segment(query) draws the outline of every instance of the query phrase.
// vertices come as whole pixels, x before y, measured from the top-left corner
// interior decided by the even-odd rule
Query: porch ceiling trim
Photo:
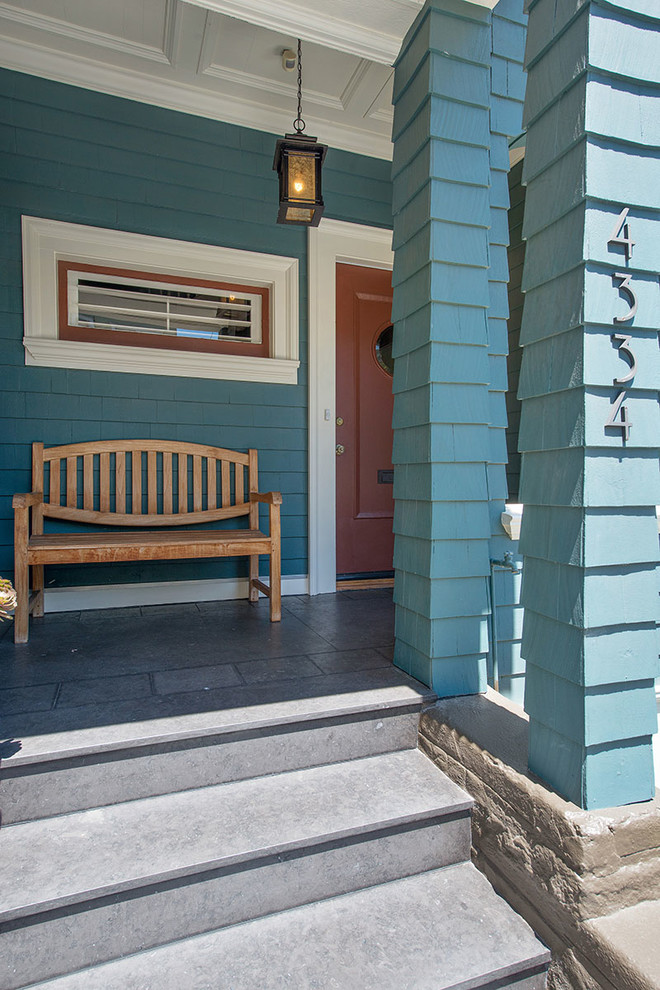
[[[328,14],[328,3],[297,0],[187,0],[192,4],[285,34],[383,64],[391,65],[398,54],[403,35],[423,5],[423,0],[374,0],[364,0],[361,5],[364,23],[357,23],[354,14],[350,18],[350,7],[356,5],[339,1],[333,5],[336,10],[344,13],[344,17]],[[399,28],[394,33],[384,32],[378,26],[391,23]]]
[[[232,97],[223,98],[218,92],[137,71],[124,66],[113,66],[79,56],[73,58],[67,53],[29,44],[13,39],[0,38],[0,63],[2,67],[85,89],[164,108],[275,134],[291,129],[291,113],[281,113],[258,102]],[[308,130],[322,135],[324,143],[338,149],[388,160],[392,159],[392,145],[389,137],[323,120],[316,120],[312,114],[306,113]]]

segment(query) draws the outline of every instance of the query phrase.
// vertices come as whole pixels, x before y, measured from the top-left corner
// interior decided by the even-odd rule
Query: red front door
[[[392,292],[390,271],[343,264],[337,264],[337,429],[337,574],[342,575],[391,573],[393,565],[392,411],[393,407],[391,367],[391,318]]]

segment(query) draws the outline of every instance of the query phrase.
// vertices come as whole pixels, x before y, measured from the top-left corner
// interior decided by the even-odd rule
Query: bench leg
[[[25,507],[17,507],[14,513],[14,584],[17,602],[14,614],[14,643],[24,643],[28,642],[29,624],[29,598],[30,592],[29,583],[28,544],[29,509]]]
[[[277,622],[281,620],[281,537],[280,504],[269,504],[269,517],[271,544],[270,561],[270,622]]]
[[[32,582],[35,595],[32,608],[32,614],[36,617],[40,617],[44,615],[44,565],[35,565],[32,569]]]
[[[270,556],[270,622],[276,622],[281,621],[281,564],[279,546],[276,552],[272,552]]]
[[[15,572],[14,579],[17,602],[14,614],[14,643],[27,643],[29,631],[29,568],[26,560],[18,557],[15,560]]]
[[[253,555],[249,557],[249,600],[252,602],[257,602],[259,598],[259,589],[255,587],[253,582],[258,579],[259,573],[259,555]]]

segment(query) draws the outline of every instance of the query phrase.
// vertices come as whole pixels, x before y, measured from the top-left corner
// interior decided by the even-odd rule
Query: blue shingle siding
[[[3,360],[0,401],[3,443],[0,449],[0,573],[9,574],[13,567],[12,493],[29,487],[31,442],[38,439],[50,444],[101,438],[145,437],[182,439],[241,449],[256,447],[260,455],[260,487],[283,491],[283,574],[307,573],[307,230],[276,225],[278,178],[271,168],[276,136],[2,70],[0,74],[0,332]],[[20,214],[294,257],[300,260],[300,367],[297,385],[275,385],[31,367],[25,367],[23,345]],[[384,227],[391,226],[391,163],[330,148],[323,171],[327,217]],[[202,578],[235,574],[246,562],[224,561],[50,569],[47,581],[66,585]]]
[[[531,4],[528,50],[527,152],[524,173],[527,189],[523,232],[527,240],[523,284],[526,294],[520,336],[523,352],[519,392],[522,404],[519,446],[522,453],[521,496],[525,504],[520,546],[525,558],[521,597],[525,612],[521,651],[526,661],[525,705],[530,718],[530,768],[580,807],[600,808],[652,798],[654,788],[651,737],[657,726],[654,680],[658,671],[658,539],[655,506],[659,498],[658,461],[660,360],[657,345],[657,281],[660,226],[657,191],[660,174],[660,129],[655,122],[660,95],[660,18],[656,3],[642,12],[637,0],[622,0],[618,5],[588,1],[579,8],[537,0]],[[611,335],[617,330],[630,335],[639,369],[624,391],[633,429],[629,437],[605,428],[625,362],[612,346]],[[636,316],[615,323],[629,305],[612,277],[615,271],[627,271],[640,304]],[[635,249],[631,256],[611,241],[619,213],[626,207]]]
[[[490,451],[488,472],[491,530],[490,552],[492,559],[501,559],[506,551],[517,553],[517,545],[504,534],[500,519],[507,496],[507,448],[506,444],[507,412],[506,406],[508,337],[507,333],[509,268],[507,259],[509,194],[509,140],[521,132],[525,77],[523,59],[527,17],[523,10],[523,0],[500,0],[492,15],[491,27],[492,37],[490,123],[491,138],[490,155],[490,203],[493,222],[489,232],[489,290],[490,304],[488,316],[490,368]],[[499,690],[516,701],[522,701],[522,688],[524,681],[524,662],[520,657],[520,635],[519,580],[505,571],[496,571],[494,587],[495,631],[497,643]],[[494,663],[493,643],[491,641],[489,662]]]

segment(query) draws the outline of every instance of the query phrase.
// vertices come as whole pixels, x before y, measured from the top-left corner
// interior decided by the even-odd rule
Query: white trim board
[[[201,601],[220,601],[244,599],[248,598],[248,578],[226,578],[199,580],[69,587],[45,589],[44,601],[46,613],[99,609],[123,608],[132,606],[174,604]],[[288,575],[282,577],[282,595],[308,595],[309,581],[307,575]],[[268,577],[262,577],[265,584]]]
[[[25,365],[33,365],[135,373],[291,384],[297,384],[299,361],[299,263],[297,258],[246,251],[219,246],[63,222],[23,215],[22,220],[25,342]],[[107,264],[185,277],[204,277],[216,281],[244,282],[268,288],[270,296],[270,355],[266,357],[239,356],[226,353],[206,353],[59,339],[58,329],[57,260]]]
[[[392,230],[324,219],[319,227],[309,229],[309,462],[309,579],[311,596],[336,591],[336,473],[335,459],[336,379],[336,264],[345,263],[392,270],[393,265]]]

